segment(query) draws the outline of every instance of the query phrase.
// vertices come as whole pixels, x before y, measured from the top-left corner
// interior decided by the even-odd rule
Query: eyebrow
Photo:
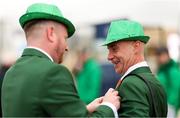
[[[113,47],[118,45],[115,43],[111,44],[107,47]]]

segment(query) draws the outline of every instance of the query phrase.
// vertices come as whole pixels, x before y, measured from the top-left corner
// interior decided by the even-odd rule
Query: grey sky
[[[95,23],[109,21],[113,19],[120,18],[129,18],[140,21],[144,24],[149,25],[157,25],[175,27],[176,29],[180,23],[180,0],[1,0],[0,7],[0,18],[12,20],[15,22],[19,21],[18,20],[19,16],[21,16],[29,5],[33,3],[38,2],[52,3],[58,5],[62,11],[64,15],[65,16],[72,20],[73,23],[80,26],[80,25],[93,24]]]

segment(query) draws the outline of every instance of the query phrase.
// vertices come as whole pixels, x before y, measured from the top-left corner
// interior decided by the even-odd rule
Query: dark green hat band
[[[106,43],[105,41],[105,44],[101,45],[104,46],[105,46],[112,43],[122,41],[137,41],[138,40],[146,44],[149,40],[150,37],[148,36],[136,36],[138,37],[133,37],[121,39],[117,39],[112,41],[111,43],[111,41]]]

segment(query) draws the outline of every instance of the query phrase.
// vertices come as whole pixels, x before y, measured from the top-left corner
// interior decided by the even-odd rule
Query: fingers
[[[114,90],[113,95],[117,96],[118,95],[118,91],[115,91]]]
[[[103,97],[98,97],[100,98],[97,98],[98,103],[102,103],[103,101]]]
[[[103,99],[103,102],[109,102],[113,104],[118,110],[120,106],[120,97],[118,95],[118,91],[114,90],[115,89],[110,88],[105,95]]]
[[[106,93],[105,95],[109,93],[111,93],[115,90],[112,88],[110,88]]]
[[[116,89],[110,88],[105,95],[112,94],[117,96],[118,95],[118,91],[114,90]]]

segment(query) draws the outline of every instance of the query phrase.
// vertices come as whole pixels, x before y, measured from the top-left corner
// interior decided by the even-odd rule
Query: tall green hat
[[[127,20],[119,20],[111,22],[110,27],[108,31],[107,37],[105,43],[104,41],[103,46],[105,46],[111,43],[118,41],[128,41],[139,40],[145,43],[147,43],[150,37],[149,36],[145,36],[144,34],[143,27],[138,22]]]
[[[58,7],[54,5],[50,4],[40,3],[35,3],[28,7],[26,13],[20,17],[19,21],[22,28],[24,28],[25,24],[29,22],[30,21],[37,19],[44,19],[51,20],[64,24],[66,26],[68,34],[68,37],[70,37],[74,34],[75,30],[75,28],[73,24],[67,19],[64,17],[63,17],[62,13]]]

